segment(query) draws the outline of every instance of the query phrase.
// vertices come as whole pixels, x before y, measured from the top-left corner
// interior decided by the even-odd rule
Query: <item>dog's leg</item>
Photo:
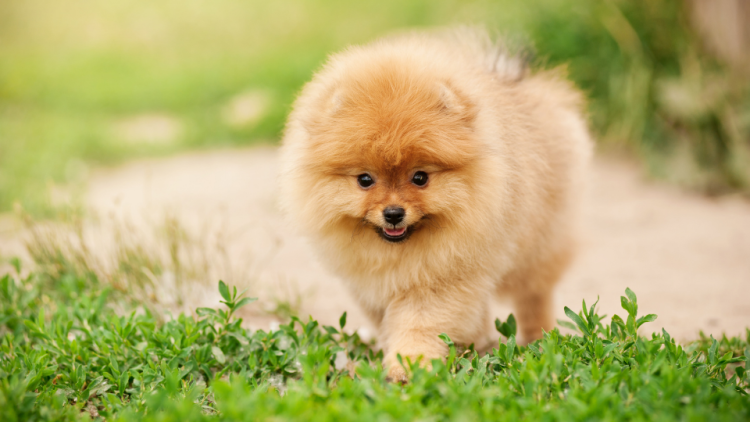
[[[361,306],[369,320],[374,325],[376,329],[380,330],[384,315],[384,310],[370,306],[360,301]]]
[[[520,289],[514,292],[513,297],[514,309],[519,328],[518,332],[520,344],[526,344],[542,337],[542,330],[549,331],[554,328],[553,307],[553,297],[552,290],[553,286],[549,286],[549,289],[536,291],[529,289]]]
[[[553,298],[554,288],[571,260],[571,251],[563,251],[545,260],[536,262],[524,270],[508,276],[507,283],[503,283],[499,291],[501,295],[507,294],[513,299],[514,313],[518,322],[520,344],[526,344],[542,337],[542,330],[549,331],[554,328],[554,319]]]
[[[402,356],[404,365],[408,365],[407,359],[414,363],[421,355],[421,365],[429,367],[432,359],[443,358],[448,352],[447,345],[437,336],[442,333],[447,333],[456,344],[467,344],[482,340],[488,330],[488,296],[490,288],[480,282],[466,283],[447,286],[416,288],[402,293],[388,305],[383,322],[383,332],[386,349],[385,364],[391,381],[404,382],[408,379],[407,371],[398,363],[397,354]]]

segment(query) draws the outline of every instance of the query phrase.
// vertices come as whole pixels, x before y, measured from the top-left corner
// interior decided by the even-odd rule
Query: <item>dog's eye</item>
[[[367,188],[371,186],[375,183],[373,179],[370,175],[365,173],[358,176],[357,175],[357,180],[360,187],[365,188]]]
[[[423,186],[427,183],[428,179],[428,176],[426,172],[422,171],[417,171],[412,178],[412,183],[413,183],[418,186]]]

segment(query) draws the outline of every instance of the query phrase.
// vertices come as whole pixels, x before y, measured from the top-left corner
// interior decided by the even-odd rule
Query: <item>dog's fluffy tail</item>
[[[488,71],[496,74],[503,79],[511,81],[517,81],[522,79],[528,74],[530,63],[533,58],[533,52],[529,47],[517,42],[512,43],[508,40],[498,37],[494,40],[485,29],[476,27],[458,27],[443,32],[444,36],[453,43],[465,54],[470,55],[472,59],[480,61],[480,65]]]

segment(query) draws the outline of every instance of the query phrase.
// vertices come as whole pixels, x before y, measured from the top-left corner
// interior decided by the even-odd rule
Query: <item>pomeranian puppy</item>
[[[345,280],[358,301],[378,328],[390,380],[405,381],[408,375],[396,357],[428,363],[447,354],[447,345],[437,336],[444,332],[459,345],[485,342],[490,329],[489,300],[493,295],[508,296],[513,302],[522,340],[531,341],[553,327],[552,289],[573,256],[577,202],[592,144],[582,112],[582,96],[558,71],[528,72],[522,59],[508,54],[480,30],[458,30],[448,32],[400,35],[335,54],[303,89],[289,118],[282,145],[281,203],[284,210],[310,238],[326,265]]]

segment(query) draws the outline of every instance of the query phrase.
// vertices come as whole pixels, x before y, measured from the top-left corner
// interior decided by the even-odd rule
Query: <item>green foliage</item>
[[[515,318],[513,314],[510,314],[506,322],[501,322],[500,318],[495,320],[495,326],[497,331],[503,335],[508,338],[517,333],[517,326]]]
[[[337,328],[295,318],[275,331],[247,331],[233,313],[254,300],[219,281],[223,309],[200,308],[196,317],[181,315],[162,324],[149,312],[114,294],[94,279],[65,274],[52,282],[34,273],[22,281],[6,274],[0,281],[0,420],[21,421],[100,419],[126,421],[269,420],[458,420],[745,420],[750,417],[749,378],[746,369],[750,348],[747,340],[704,338],[684,348],[665,332],[647,337],[638,335],[637,328],[656,316],[638,317],[637,297],[628,289],[621,300],[628,318],[613,317],[611,325],[604,324],[593,306],[576,313],[566,308],[566,313],[584,336],[562,334],[555,328],[541,340],[522,347],[516,343],[514,318],[496,324],[508,340],[483,357],[470,347],[461,352],[446,334],[440,336],[451,350],[445,361],[434,359],[430,371],[410,363],[414,378],[404,386],[387,382],[381,356],[355,334],[345,333],[346,315],[342,315]]]
[[[534,6],[516,10],[522,29],[530,35],[543,62],[552,65],[564,64],[568,67],[570,77],[590,95],[589,113],[598,136],[606,145],[626,146],[643,157],[653,174],[713,193],[750,186],[750,84],[744,72],[733,71],[706,51],[690,18],[689,2],[678,0],[651,1],[647,0],[579,1],[536,0]]]

